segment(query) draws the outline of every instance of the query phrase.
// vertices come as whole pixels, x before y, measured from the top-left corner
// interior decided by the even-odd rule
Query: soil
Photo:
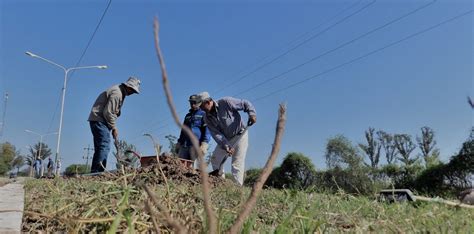
[[[196,185],[201,183],[201,180],[199,170],[192,168],[178,158],[174,157],[161,156],[159,166],[156,162],[148,166],[135,169],[130,168],[126,168],[122,171],[110,172],[106,172],[99,175],[92,176],[84,175],[74,177],[82,180],[109,181],[119,179],[124,175],[131,174],[128,178],[128,182],[132,183],[144,183],[148,185],[164,184],[164,179],[160,170],[160,166],[168,182],[179,183],[185,183],[191,185]],[[211,175],[208,177],[209,182],[212,187],[224,183],[225,180],[220,177]]]

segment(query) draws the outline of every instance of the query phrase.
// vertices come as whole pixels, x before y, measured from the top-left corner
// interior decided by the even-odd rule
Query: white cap
[[[208,100],[211,99],[211,98],[208,92],[202,92],[197,94],[198,97],[200,102],[203,102]]]

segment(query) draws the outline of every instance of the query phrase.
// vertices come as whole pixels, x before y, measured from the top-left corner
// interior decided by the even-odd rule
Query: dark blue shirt
[[[189,127],[197,138],[198,138],[199,142],[199,143],[204,142],[209,143],[210,139],[210,133],[204,121],[205,112],[201,109],[199,109],[195,111],[191,109],[187,115],[185,117],[183,124]],[[184,146],[188,147],[192,146],[191,140],[189,138],[183,130],[182,130],[179,137],[178,142],[179,143]]]

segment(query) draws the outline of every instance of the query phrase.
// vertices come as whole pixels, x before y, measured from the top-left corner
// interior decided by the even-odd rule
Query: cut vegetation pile
[[[93,176],[80,176],[50,179],[31,180],[26,183],[25,209],[22,230],[26,232],[41,230],[49,232],[56,231],[74,232],[83,231],[103,232],[112,229],[120,232],[128,230],[141,231],[154,230],[149,214],[145,211],[145,201],[149,198],[143,189],[145,185],[153,189],[162,204],[168,207],[174,217],[178,217],[178,220],[185,220],[185,226],[191,230],[197,230],[202,228],[203,213],[202,208],[202,200],[200,196],[200,177],[199,172],[183,165],[181,161],[174,157],[160,157],[160,165],[156,164],[147,167],[135,169],[126,169],[112,173],[108,172]],[[228,186],[231,182],[219,177],[209,177],[209,184],[213,187],[220,186]]]
[[[139,183],[143,183],[147,185],[156,185],[165,183],[164,177],[162,176],[161,171],[162,171],[168,182],[180,184],[196,185],[201,183],[200,178],[199,171],[185,166],[178,158],[174,157],[160,156],[160,165],[156,164],[156,163],[150,166],[136,169],[125,168],[124,171],[119,171],[111,173],[107,172],[94,176],[79,176],[75,179],[86,180],[101,181],[122,180],[126,179],[128,183],[134,184]],[[210,185],[214,187],[219,184],[224,182],[225,180],[219,177],[211,176],[210,175],[209,180]]]

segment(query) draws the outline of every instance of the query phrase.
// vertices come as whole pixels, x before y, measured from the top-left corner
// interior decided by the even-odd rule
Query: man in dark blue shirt
[[[200,147],[201,152],[202,150],[203,155],[207,154],[208,146],[210,139],[210,133],[204,121],[205,112],[199,108],[201,103],[197,95],[191,95],[189,98],[190,108],[189,113],[186,114],[183,124],[189,127],[199,141]],[[195,161],[197,158],[197,154],[192,148],[192,144],[190,139],[182,129],[176,146],[176,150],[180,158]]]

